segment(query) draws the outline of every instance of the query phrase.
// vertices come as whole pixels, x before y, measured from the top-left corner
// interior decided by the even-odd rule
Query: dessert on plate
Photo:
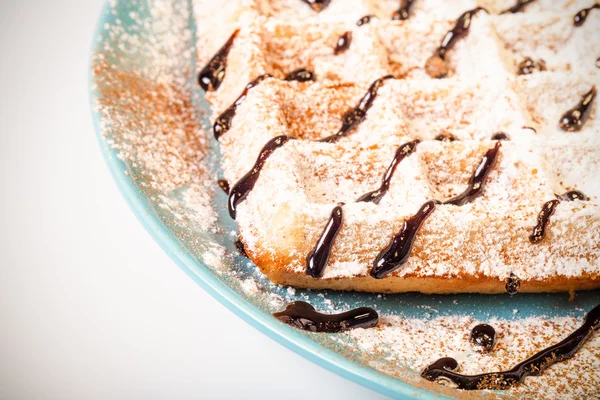
[[[186,1],[110,2],[111,23],[96,57],[94,73],[105,141],[127,165],[126,176],[161,214],[161,221],[198,262],[198,269],[209,269],[250,304],[292,327],[318,333],[301,336],[356,362],[408,385],[395,388],[423,389],[438,394],[479,398],[588,398],[598,394],[600,308],[595,290],[566,305],[567,296],[438,296],[363,294],[302,290],[270,284],[269,280],[299,287],[389,292],[418,291],[426,293],[568,291],[598,287],[598,133],[597,112],[599,7],[590,1],[294,0],[192,0],[193,9]],[[240,234],[234,243],[242,255],[249,255],[265,275],[244,259],[226,250],[236,236],[216,214],[219,207],[237,220]],[[221,148],[223,173],[215,173],[206,152],[207,134],[216,138],[212,148]],[[210,103],[212,132],[201,130],[202,96]],[[230,198],[205,188],[217,181]],[[467,390],[484,390],[473,394],[450,390],[427,381]],[[195,55],[198,83],[191,81],[190,65]],[[285,340],[287,328],[271,326]]]

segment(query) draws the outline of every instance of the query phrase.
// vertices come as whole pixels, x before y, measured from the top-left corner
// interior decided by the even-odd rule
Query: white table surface
[[[96,22],[103,0],[0,0],[0,180],[0,399],[14,400],[125,399],[377,399],[383,397],[333,374],[282,347],[237,318],[188,278],[148,235],[126,205],[103,162],[95,139],[88,105],[87,82],[88,54]]]

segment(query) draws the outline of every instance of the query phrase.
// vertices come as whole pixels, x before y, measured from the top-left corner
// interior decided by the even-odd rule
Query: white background
[[[210,297],[174,264],[143,229],[126,205],[109,174],[96,144],[88,105],[87,84],[88,53],[103,0],[0,0],[0,400],[36,399],[330,399],[378,399],[382,397],[310,363],[256,331]]]

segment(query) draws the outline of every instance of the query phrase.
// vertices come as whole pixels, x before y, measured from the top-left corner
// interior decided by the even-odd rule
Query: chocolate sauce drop
[[[363,195],[356,202],[371,202],[378,204],[389,189],[392,177],[397,167],[402,160],[414,152],[420,140],[415,140],[410,142],[409,142],[402,145],[397,149],[393,160],[387,169],[383,177],[382,182],[379,188]]]
[[[545,61],[540,59],[537,62],[530,58],[531,57],[527,57],[519,63],[518,68],[518,75],[527,75],[537,71],[546,71],[546,66]]]
[[[393,238],[389,245],[379,253],[374,262],[370,273],[373,278],[380,279],[401,267],[407,261],[414,243],[416,236],[425,220],[435,209],[438,202],[434,200],[425,203],[415,215],[405,220],[401,229]]]
[[[597,68],[600,68],[600,58],[599,56],[596,60],[595,65]]]
[[[198,76],[198,81],[201,88],[205,91],[217,91],[225,76],[228,55],[230,50],[233,45],[235,39],[239,32],[238,28],[230,37],[222,47],[218,51],[208,63],[200,72]]]
[[[361,26],[367,24],[371,22],[371,19],[377,17],[374,15],[366,15],[359,19],[356,23],[357,26]]]
[[[537,132],[535,128],[528,126],[522,126],[521,130],[522,129],[527,129],[531,130],[535,133],[537,134]]]
[[[448,142],[452,142],[458,140],[455,136],[449,133],[444,133],[437,135],[434,139],[434,140]]]
[[[496,132],[496,133],[492,135],[491,140],[510,140],[508,135],[504,132]]]
[[[479,349],[483,352],[490,352],[493,348],[496,342],[496,334],[495,329],[491,326],[487,324],[479,324],[472,329],[470,336],[470,342]]]
[[[218,141],[222,135],[226,133],[231,127],[232,120],[236,113],[237,105],[237,101],[231,105],[222,113],[219,116],[215,121],[213,125],[213,132],[214,138]],[[248,93],[245,89],[243,93]],[[242,97],[245,98],[245,95]]]
[[[314,248],[307,257],[307,264],[306,273],[314,278],[318,278],[322,277],[325,268],[328,262],[334,242],[342,226],[343,217],[342,204],[334,208],[326,226],[317,243]]]
[[[569,336],[557,344],[546,348],[507,371],[494,372],[475,375],[464,375],[453,371],[450,367],[454,366],[458,367],[458,362],[453,359],[445,358],[437,361],[424,369],[420,376],[430,381],[436,381],[441,379],[449,381],[460,389],[469,390],[480,390],[484,389],[499,390],[505,390],[518,383],[528,376],[536,376],[552,365],[570,358],[579,350],[593,333],[600,328],[600,305],[589,312],[586,316],[583,324]]]
[[[600,9],[600,4],[597,3],[592,6],[587,8],[585,8],[576,13],[574,17],[574,25],[577,27],[581,27],[585,22],[590,12],[594,9]]]
[[[521,284],[520,279],[514,274],[512,272],[507,280],[505,287],[506,292],[511,296],[517,294],[519,290]]]
[[[300,68],[300,69],[295,70],[288,74],[285,78],[286,81],[294,81],[303,82],[314,81],[315,79],[314,73],[304,68]]]
[[[559,123],[560,128],[565,131],[572,132],[581,130],[590,115],[593,103],[597,93],[595,85],[582,97],[580,102],[573,108],[569,110],[561,116]]]
[[[330,4],[331,0],[301,0],[303,1],[307,4],[316,12],[320,12],[324,9]]]
[[[506,285],[503,287],[506,289],[506,293],[511,294],[509,295],[513,296],[518,293],[519,293],[519,289],[521,286],[521,281],[518,276],[517,276],[511,272],[511,273],[507,280],[506,281]]]
[[[218,182],[219,187],[226,193],[224,194],[229,194],[230,190],[230,186],[228,181],[224,179],[219,179]]]
[[[334,49],[334,55],[338,55],[344,52],[349,48],[352,41],[352,31],[348,31],[343,34],[343,35],[339,37],[336,43],[336,45]]]
[[[501,12],[500,14],[515,13],[517,13],[523,10],[523,8],[529,4],[534,2],[536,0],[517,0],[517,3],[513,6]]]
[[[239,253],[244,257],[248,258],[248,256],[246,252],[245,247],[243,243],[239,237],[234,241],[234,244]]]
[[[451,204],[461,206],[472,201],[483,194],[483,192],[487,178],[496,163],[499,150],[502,142],[498,141],[493,148],[488,150],[474,171],[469,181],[468,188],[461,194],[443,203],[446,204]]]
[[[589,200],[588,196],[583,193],[583,192],[576,190],[570,190],[572,191],[568,191],[561,195],[557,196],[560,200],[565,201],[572,201],[576,200],[587,201]]]
[[[268,74],[263,74],[258,77],[252,81],[248,83],[240,95],[233,104],[230,105],[215,121],[213,128],[213,133],[216,140],[217,140],[231,128],[232,119],[233,119],[236,113],[237,108],[246,98],[250,89],[256,86],[261,82],[267,78],[272,76]]]
[[[347,111],[342,117],[342,126],[338,132],[333,135],[327,137],[320,140],[322,142],[332,143],[347,135],[358,125],[365,119],[368,111],[371,108],[376,97],[379,89],[383,84],[385,80],[394,78],[392,77],[394,76],[388,75],[373,82],[366,93],[361,99],[358,105],[352,109]]]
[[[310,304],[302,301],[297,301],[287,305],[285,310],[272,314],[280,321],[299,329],[314,332],[335,333],[357,328],[370,328],[376,326],[378,321],[378,313],[373,309],[366,307],[362,307],[349,311],[338,314],[331,315],[320,313]]]
[[[411,9],[415,1],[416,0],[401,0],[401,5],[399,9],[393,13],[392,18],[392,20],[406,20],[410,17]]]
[[[229,215],[234,219],[236,218],[237,207],[247,196],[254,187],[257,180],[264,165],[269,157],[277,148],[281,147],[293,138],[283,135],[281,135],[270,139],[262,149],[252,169],[237,182],[232,188],[229,195],[228,206]]]
[[[423,374],[431,370],[442,369],[449,371],[456,371],[458,368],[458,363],[456,359],[449,357],[444,357],[439,359],[425,368],[422,374]]]
[[[530,243],[536,244],[540,242],[545,238],[547,225],[550,221],[550,217],[554,214],[556,208],[561,201],[572,201],[576,200],[587,201],[588,197],[582,192],[575,190],[570,190],[561,195],[556,195],[556,199],[550,200],[543,205],[542,209],[538,215],[537,224],[533,229],[532,233],[529,237]]]
[[[432,78],[444,78],[448,73],[448,68],[445,62],[445,57],[448,51],[452,49],[458,40],[466,36],[469,32],[473,16],[480,11],[488,11],[481,7],[477,7],[477,8],[467,11],[458,18],[453,29],[446,33],[439,47],[437,48],[432,57],[427,60],[425,66],[426,71]]]

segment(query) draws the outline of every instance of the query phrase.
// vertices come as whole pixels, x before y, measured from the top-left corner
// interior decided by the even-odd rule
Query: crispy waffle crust
[[[591,11],[583,25],[574,26],[573,16],[590,2],[538,0],[517,13],[501,13],[515,2],[416,0],[406,20],[390,20],[399,2],[380,0],[333,0],[319,13],[302,0],[224,1],[211,17],[210,26],[201,18],[211,11],[198,7],[199,65],[203,67],[236,29],[240,29],[227,56],[225,74],[219,89],[206,92],[215,120],[237,100],[247,84],[263,74],[271,75],[247,91],[243,101],[238,102],[229,129],[220,136],[225,178],[233,185],[252,169],[263,146],[278,135],[293,137],[266,158],[253,188],[237,206],[236,219],[248,255],[274,283],[308,288],[384,292],[454,293],[459,292],[499,293],[508,291],[533,292],[573,291],[600,287],[600,124],[596,118],[598,106],[592,102],[587,120],[576,130],[561,130],[562,115],[583,101],[586,94],[599,85],[600,27],[600,10]],[[429,200],[440,201],[416,233],[408,259],[378,280],[371,275],[376,258],[409,219]],[[444,56],[445,78],[433,79],[429,60],[460,15],[479,6],[487,8],[472,15],[468,32]],[[342,224],[330,247],[329,257],[319,277],[307,275],[307,260],[322,236],[335,206],[343,204]],[[461,205],[444,203],[465,191],[482,158],[499,143],[491,138],[500,131],[505,135],[479,196]],[[395,78],[382,80],[363,119],[336,141],[318,141],[339,131],[347,114],[359,104],[375,80],[389,75]],[[356,202],[363,195],[378,188],[400,145],[418,140],[415,150],[399,163],[380,202]],[[545,203],[570,190],[580,190],[588,199],[559,202],[548,221],[543,239],[533,244],[530,238]],[[302,68],[314,72],[314,82],[284,81],[289,72]],[[349,47],[335,55],[338,38],[351,31]],[[519,74],[527,57],[534,63],[528,74]],[[366,14],[374,17],[360,26],[355,23]]]

